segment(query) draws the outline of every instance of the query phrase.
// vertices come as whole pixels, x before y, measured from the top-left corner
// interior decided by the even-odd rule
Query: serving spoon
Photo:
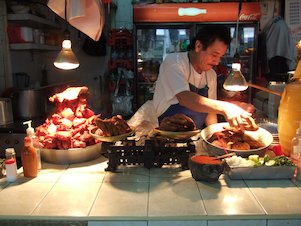
[[[230,152],[232,153],[229,153],[215,157],[214,159],[222,159],[228,157],[230,157],[236,155],[236,153],[234,152]]]

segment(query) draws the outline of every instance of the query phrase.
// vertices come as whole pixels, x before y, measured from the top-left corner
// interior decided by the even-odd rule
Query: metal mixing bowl
[[[235,152],[237,156],[247,157],[252,154],[259,154],[257,155],[262,156],[265,154],[266,150],[273,141],[273,137],[271,133],[265,129],[261,128],[260,128],[256,131],[245,131],[245,133],[253,138],[258,141],[259,141],[264,144],[264,146],[260,148],[248,150],[238,150],[223,148],[214,145],[207,140],[216,132],[219,132],[223,130],[225,126],[229,126],[229,124],[227,123],[216,123],[218,124],[213,124],[209,126],[202,130],[200,134],[202,139],[205,143],[205,147],[207,148],[207,152],[211,155],[216,156],[225,154],[225,150],[228,152]]]
[[[103,143],[99,143],[94,145],[88,146],[84,148],[69,149],[65,150],[53,149],[49,149],[39,148],[41,152],[41,159],[46,162],[56,164],[72,164],[84,162],[92,160],[97,158],[101,156],[101,144]]]

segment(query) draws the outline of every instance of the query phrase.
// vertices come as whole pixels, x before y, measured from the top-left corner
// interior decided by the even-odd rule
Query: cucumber
[[[265,163],[266,166],[274,166],[276,162],[276,161],[272,159],[266,162]]]

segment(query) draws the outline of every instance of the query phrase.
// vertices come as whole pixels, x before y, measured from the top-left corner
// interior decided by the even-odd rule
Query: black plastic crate
[[[103,143],[104,156],[108,158],[108,166],[105,171],[116,171],[119,165],[142,165],[149,169],[155,167],[162,167],[163,165],[180,164],[183,169],[188,169],[188,159],[190,155],[195,153],[195,146],[191,140],[186,140],[182,141],[178,140],[172,140],[161,138],[154,137],[146,140],[144,146],[136,146],[135,141],[129,140],[122,141],[122,145],[117,145],[113,143]],[[184,145],[177,146],[180,143]]]

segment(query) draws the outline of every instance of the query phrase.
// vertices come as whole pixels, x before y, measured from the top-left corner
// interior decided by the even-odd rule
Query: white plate
[[[166,137],[174,139],[187,139],[198,134],[200,131],[199,129],[191,131],[171,132],[173,131],[165,131],[157,129],[155,129],[155,132],[160,135]]]

